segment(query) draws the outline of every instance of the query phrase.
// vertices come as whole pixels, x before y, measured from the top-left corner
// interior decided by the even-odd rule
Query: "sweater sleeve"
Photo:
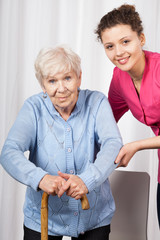
[[[0,163],[4,168],[13,178],[26,185],[31,187],[37,191],[39,183],[43,176],[47,174],[44,170],[38,167],[32,162],[26,158],[24,152],[28,151],[33,154],[36,147],[36,133],[37,117],[35,113],[35,110],[32,104],[27,100],[24,104],[19,113],[14,124],[9,132],[8,136],[3,147],[2,152],[0,158]]]
[[[110,86],[108,94],[108,99],[112,109],[116,122],[120,121],[119,120],[129,109],[127,104],[123,97],[123,93],[122,95],[120,88],[121,90],[120,81],[120,77],[118,73],[117,68],[115,68],[113,74],[112,80]]]
[[[89,192],[91,191],[102,184],[108,177],[116,167],[117,166],[114,162],[118,154],[120,149],[122,146],[122,140],[116,123],[111,109],[108,101],[106,97],[104,97],[100,104],[100,105],[97,112],[95,116],[95,136],[96,136],[95,140],[98,145],[99,145],[100,149],[100,150],[97,155],[95,160],[94,163],[89,163],[89,164],[86,170],[81,174],[79,176],[84,182],[88,188]]]

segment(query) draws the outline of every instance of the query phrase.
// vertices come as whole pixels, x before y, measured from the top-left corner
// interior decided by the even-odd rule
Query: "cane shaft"
[[[49,195],[48,194],[44,192],[42,196],[41,207],[41,240],[48,240],[48,199]]]

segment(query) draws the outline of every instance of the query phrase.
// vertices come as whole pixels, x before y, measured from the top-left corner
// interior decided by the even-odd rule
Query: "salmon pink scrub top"
[[[129,109],[135,118],[146,125],[151,127],[156,136],[160,135],[160,54],[148,51],[144,51],[145,55],[145,67],[141,85],[140,94],[138,95],[133,82],[131,78],[128,73],[123,71],[116,67],[114,68],[113,77],[110,86],[108,96],[109,101],[113,111],[114,116],[117,122]],[[158,177],[158,181],[160,184],[160,148],[158,151],[159,164]]]

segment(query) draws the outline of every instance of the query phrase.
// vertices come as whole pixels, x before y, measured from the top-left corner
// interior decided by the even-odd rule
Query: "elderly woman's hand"
[[[61,197],[65,191],[68,196],[69,196],[76,199],[76,200],[81,199],[83,195],[88,193],[88,190],[86,186],[82,180],[82,179],[75,175],[65,174],[67,173],[62,173],[59,171],[58,173],[60,177],[64,178],[66,181],[61,187],[61,188],[58,193],[58,196]]]
[[[39,184],[39,188],[50,195],[54,195],[52,196],[58,195],[59,189],[61,189],[61,188],[66,181],[65,179],[59,176],[53,176],[48,174],[46,175],[42,178],[42,179]]]

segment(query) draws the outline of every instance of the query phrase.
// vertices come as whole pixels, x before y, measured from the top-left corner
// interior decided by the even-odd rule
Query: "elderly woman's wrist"
[[[77,175],[81,178],[85,185],[88,191],[88,193],[92,191],[95,187],[95,180],[92,178],[94,177],[88,176],[88,174],[84,172],[85,173],[83,173],[79,175]]]

